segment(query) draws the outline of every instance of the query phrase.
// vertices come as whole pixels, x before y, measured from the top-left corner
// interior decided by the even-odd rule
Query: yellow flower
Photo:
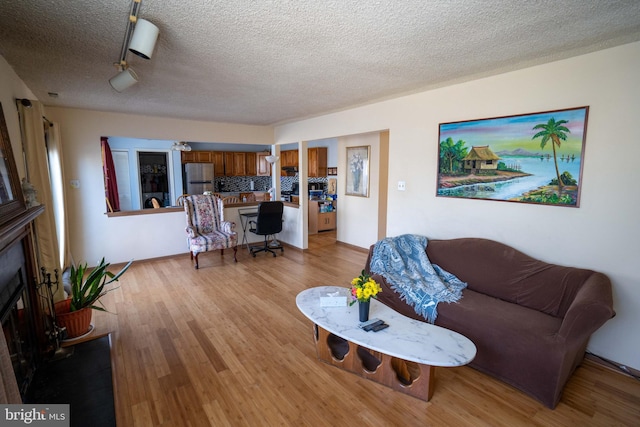
[[[380,285],[373,280],[370,275],[363,270],[360,276],[356,277],[351,280],[351,294],[353,298],[350,305],[357,301],[368,302],[371,298],[375,298],[378,293],[382,291]]]

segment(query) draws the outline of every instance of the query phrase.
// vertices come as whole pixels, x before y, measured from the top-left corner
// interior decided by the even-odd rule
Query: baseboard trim
[[[368,248],[364,248],[354,245],[337,240],[336,239],[336,244],[338,244],[362,253],[368,253],[369,251],[369,249]]]
[[[640,371],[617,362],[606,359],[592,353],[585,353],[585,360],[592,363],[605,368],[609,370],[631,378],[638,379],[640,378]],[[624,365],[627,371],[619,368]]]

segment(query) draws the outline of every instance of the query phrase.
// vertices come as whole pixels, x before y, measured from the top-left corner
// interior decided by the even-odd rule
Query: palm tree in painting
[[[457,169],[459,169],[459,163],[467,154],[467,149],[465,146],[465,141],[460,140],[454,143],[452,138],[450,137],[440,143],[440,155],[441,159],[440,168],[441,173],[447,172],[452,173]]]
[[[539,124],[533,127],[533,130],[542,129],[542,130],[534,135],[532,139],[542,137],[540,146],[543,150],[550,139],[552,142],[553,155],[558,184],[558,192],[561,193],[564,185],[559,172],[556,154],[556,146],[561,147],[561,141],[566,141],[567,135],[571,131],[563,125],[569,122],[566,120],[560,120],[556,122],[554,118],[550,118],[546,124]]]

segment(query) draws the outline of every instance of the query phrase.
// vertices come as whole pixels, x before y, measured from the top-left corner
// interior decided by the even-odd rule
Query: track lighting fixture
[[[138,19],[138,15],[142,0],[132,0],[130,11],[120,56],[119,61],[114,64],[118,70],[120,72],[109,80],[110,85],[117,91],[121,92],[137,83],[139,79],[135,71],[128,65],[126,59],[128,50],[144,59],[150,59],[152,55],[159,33],[159,28],[152,23],[142,18]]]

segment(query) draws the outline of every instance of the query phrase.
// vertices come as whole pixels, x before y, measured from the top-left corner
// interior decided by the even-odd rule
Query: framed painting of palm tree
[[[568,109],[449,123],[440,123],[439,128],[439,155],[437,197],[468,198],[573,207],[579,207],[582,170],[589,106]]]

